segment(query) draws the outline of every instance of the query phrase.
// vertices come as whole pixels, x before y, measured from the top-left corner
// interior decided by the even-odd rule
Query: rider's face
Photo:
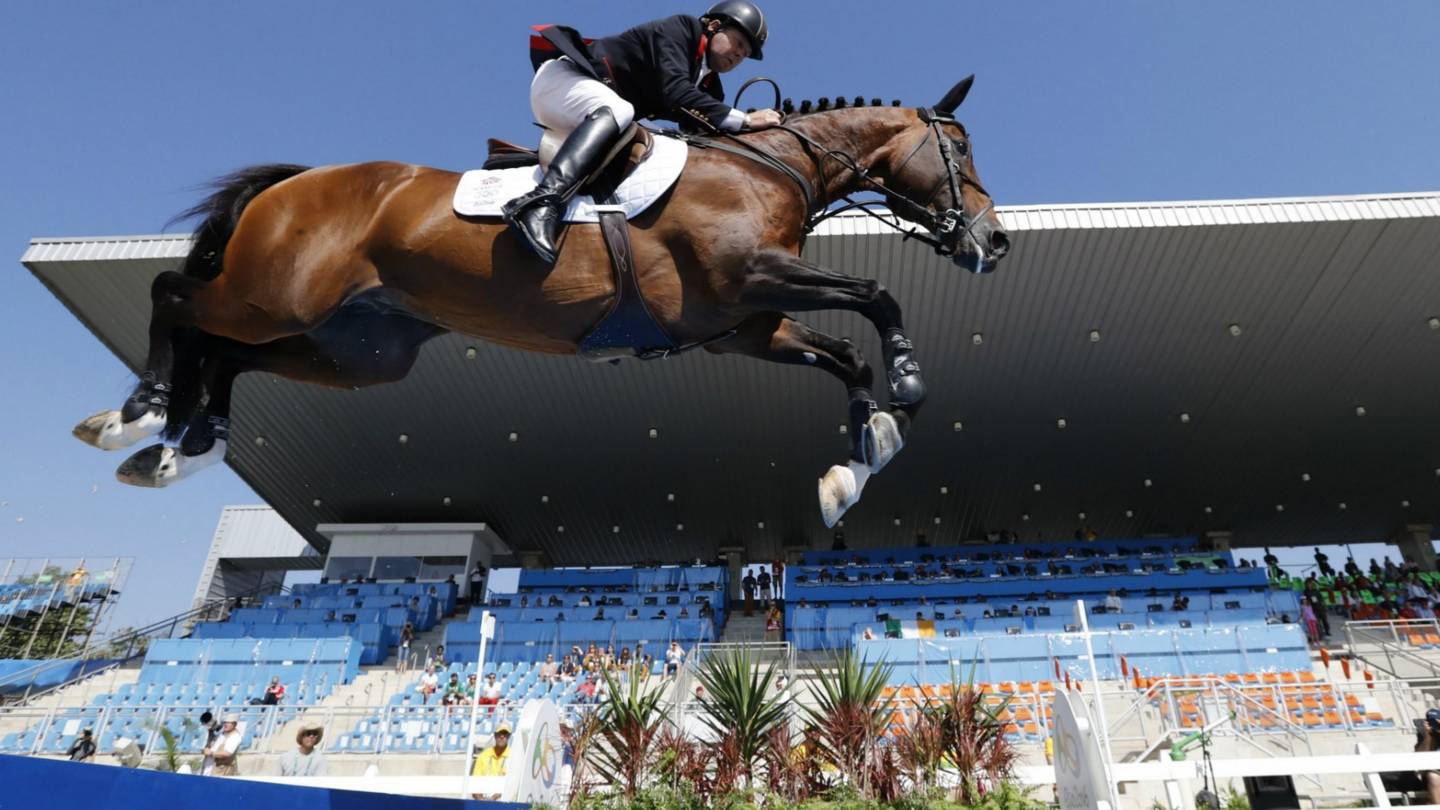
[[[710,35],[707,63],[711,70],[720,73],[728,72],[737,66],[750,55],[750,45],[748,39],[743,33],[732,26],[725,26]]]

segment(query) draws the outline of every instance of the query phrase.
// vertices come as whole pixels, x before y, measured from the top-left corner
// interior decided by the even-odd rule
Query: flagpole
[[[1094,701],[1097,716],[1098,730],[1106,759],[1104,769],[1108,797],[1111,808],[1118,808],[1118,800],[1115,789],[1115,784],[1112,778],[1113,756],[1103,694],[1094,653],[1092,634],[1088,621],[1088,612],[1083,600],[1077,599],[1075,603],[1075,614],[1081,629],[1085,644],[1092,682],[1094,686]]]
[[[470,781],[474,766],[474,752],[479,710],[479,695],[482,682],[481,678],[488,639],[493,636],[495,620],[488,609],[482,612],[480,641],[476,663],[476,682],[471,699],[471,713],[468,733],[464,772],[462,781],[461,794],[462,799],[470,797]]]

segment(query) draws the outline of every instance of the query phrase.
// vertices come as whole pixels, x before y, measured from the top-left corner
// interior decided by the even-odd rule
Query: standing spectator
[[[772,584],[772,579],[770,573],[762,566],[757,580],[758,592],[762,599],[769,601],[773,599]]]
[[[90,760],[96,752],[96,745],[92,737],[92,729],[86,728],[81,731],[81,735],[72,743],[67,752],[70,761],[82,762]]]
[[[1321,576],[1329,577],[1333,577],[1335,572],[1328,562],[1328,556],[1321,552],[1319,548],[1315,546],[1314,551],[1314,557]]]
[[[417,690],[422,696],[422,703],[428,704],[428,698],[438,690],[439,686],[439,679],[436,673],[433,665],[427,665],[425,672],[421,677],[417,686]]]
[[[676,676],[684,662],[685,652],[681,647],[678,641],[672,641],[665,655],[665,674],[668,676]]]
[[[1399,578],[1400,568],[1387,556],[1383,558],[1383,571],[1384,577],[1388,580],[1395,580]]]
[[[1360,568],[1352,556],[1347,559],[1344,568],[1347,575],[1353,578],[1361,576],[1362,572]]]
[[[508,744],[510,739],[511,730],[508,724],[502,724],[495,730],[492,747],[483,751],[476,757],[471,775],[479,777],[494,777],[506,775],[509,752]],[[498,800],[499,794],[486,794],[474,793],[471,798],[478,800],[489,799]]]
[[[213,743],[202,750],[202,775],[225,776],[239,776],[238,763],[238,751],[243,738],[238,728],[239,716],[234,714],[225,715],[218,735]]]
[[[1270,579],[1275,580],[1280,579],[1283,573],[1279,566],[1278,557],[1272,553],[1270,549],[1266,546],[1263,560],[1267,570],[1267,574]]]
[[[271,680],[265,691],[261,701],[262,705],[273,706],[278,706],[283,701],[286,690],[285,686],[280,682],[279,676],[272,676]]]
[[[747,570],[745,575],[742,580],[743,604],[743,608],[744,616],[749,617],[753,615],[755,594],[757,583],[755,576],[751,571]]]
[[[397,672],[403,673],[407,671],[410,661],[411,649],[414,638],[414,631],[412,623],[407,621],[403,627],[400,636],[399,650],[397,662]]]
[[[317,723],[306,721],[297,732],[297,748],[282,755],[279,761],[279,775],[285,777],[308,777],[325,775],[326,767],[324,757],[316,750],[323,737],[323,727]]]
[[[1313,607],[1308,598],[1303,598],[1301,604],[1300,614],[1302,625],[1304,626],[1307,638],[1312,643],[1319,641],[1318,624]]]
[[[783,587],[784,563],[780,558],[776,558],[773,562],[771,567],[772,581],[772,586],[778,598],[784,598]]]
[[[484,566],[477,562],[473,570],[469,576],[469,600],[471,605],[474,606],[483,604],[484,589],[484,585],[486,574],[486,570]]]

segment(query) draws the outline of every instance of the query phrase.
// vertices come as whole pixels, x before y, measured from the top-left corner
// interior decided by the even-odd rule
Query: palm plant
[[[649,781],[654,762],[657,737],[667,721],[661,703],[663,689],[650,689],[644,668],[638,666],[628,671],[628,678],[619,681],[609,672],[604,673],[607,695],[597,712],[596,728],[586,747],[586,761],[606,783],[619,787],[624,798],[630,801]]]
[[[1005,695],[995,704],[973,685],[973,668],[971,677],[962,682],[954,673],[948,689],[942,688],[938,695],[924,692],[905,728],[896,738],[895,751],[917,788],[928,789],[936,784],[942,769],[956,771],[958,779],[954,792],[958,802],[980,801],[987,786],[998,784],[1012,775],[1019,754],[1004,734],[1004,723],[1001,719],[1013,697]]]
[[[702,721],[718,740],[733,739],[742,779],[753,780],[775,730],[786,722],[789,700],[776,686],[779,674],[777,663],[772,662],[761,669],[748,651],[741,649],[710,654],[699,662],[695,676],[706,692],[700,699]]]
[[[803,707],[809,722],[815,728],[816,753],[821,761],[835,767],[843,779],[865,795],[869,795],[878,743],[883,736],[894,708],[893,697],[886,694],[886,686],[894,668],[883,660],[872,665],[848,648],[833,656],[829,667],[815,667],[812,689],[814,704]]]

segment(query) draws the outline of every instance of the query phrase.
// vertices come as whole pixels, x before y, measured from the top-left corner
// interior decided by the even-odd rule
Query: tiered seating
[[[47,610],[67,608],[79,603],[104,600],[118,595],[118,591],[112,589],[109,570],[86,576],[77,573],[76,577],[58,579],[49,575],[38,576],[33,582],[0,584],[0,625],[35,618]]]
[[[274,639],[344,637],[355,639],[363,645],[361,663],[380,664],[397,643],[405,622],[411,622],[418,633],[433,627],[440,616],[453,612],[458,586],[447,582],[435,583],[346,583],[297,585],[289,595],[267,597],[262,607],[237,609],[223,622],[202,622],[194,628],[193,637],[207,639],[270,638]]]
[[[441,693],[432,694],[427,704],[417,690],[418,678],[398,694],[392,696],[386,708],[359,722],[351,732],[337,739],[331,749],[337,752],[423,753],[452,753],[464,751],[468,742],[468,729],[472,710],[470,705],[448,707],[441,705]],[[477,735],[489,735],[500,721],[511,719],[523,700],[546,698],[564,705],[574,703],[576,683],[542,683],[538,677],[539,668],[526,663],[515,664],[487,662],[482,675],[495,672],[502,691],[501,704],[495,709],[481,707]],[[455,672],[463,683],[476,668],[473,662],[466,664],[456,663],[437,673],[442,687]]]
[[[1202,677],[1138,679],[1138,685],[1148,690],[1150,703],[1158,709],[1163,718],[1176,722],[1183,728],[1201,728],[1218,719],[1228,718],[1235,727],[1253,733],[1284,732],[1284,717],[1293,725],[1308,730],[1357,730],[1394,727],[1394,720],[1384,715],[1377,701],[1360,693],[1343,691],[1335,684],[1318,678],[1310,669],[1291,671],[1213,674]],[[1212,688],[1216,682],[1226,684],[1224,691]]]
[[[447,624],[445,642],[447,662],[476,660],[480,636],[480,618],[487,609],[497,618],[496,634],[487,647],[487,660],[536,663],[553,653],[557,661],[575,645],[612,645],[616,648],[643,646],[658,662],[672,640],[688,649],[698,642],[714,640],[725,621],[728,572],[724,568],[699,566],[638,569],[558,569],[521,572],[516,594],[492,596],[489,607],[471,610],[467,621]],[[701,607],[708,603],[714,619],[701,618]]]
[[[904,634],[892,622],[909,623],[918,635],[961,636],[1065,631],[1074,625],[1073,605],[1076,598],[1086,601],[1094,629],[1119,630],[1172,627],[1183,629],[1262,624],[1284,614],[1298,619],[1298,600],[1292,592],[1270,591],[1263,570],[1233,567],[1229,554],[1194,553],[1192,539],[1164,547],[1149,541],[1103,541],[1080,546],[1048,545],[1005,545],[807,553],[803,563],[786,570],[786,625],[788,638],[801,649],[843,648],[868,634],[877,638]],[[1119,591],[1123,609],[1116,613],[1103,613],[1107,593]],[[1173,610],[1175,599],[1184,598],[1188,607]]]
[[[125,737],[147,746],[159,722],[176,734],[181,750],[197,751],[204,741],[203,732],[194,725],[202,711],[240,714],[245,743],[266,728],[293,718],[303,707],[313,705],[359,673],[361,646],[348,638],[276,640],[214,640],[170,639],[154,641],[147,652],[138,682],[124,685],[113,693],[96,696],[89,707],[63,710],[50,722],[0,739],[0,752],[27,752],[37,747],[41,753],[63,753],[83,728],[94,728],[101,751],[113,750],[115,740]],[[282,706],[274,707],[250,705],[261,697],[272,676],[278,676],[288,689]]]

